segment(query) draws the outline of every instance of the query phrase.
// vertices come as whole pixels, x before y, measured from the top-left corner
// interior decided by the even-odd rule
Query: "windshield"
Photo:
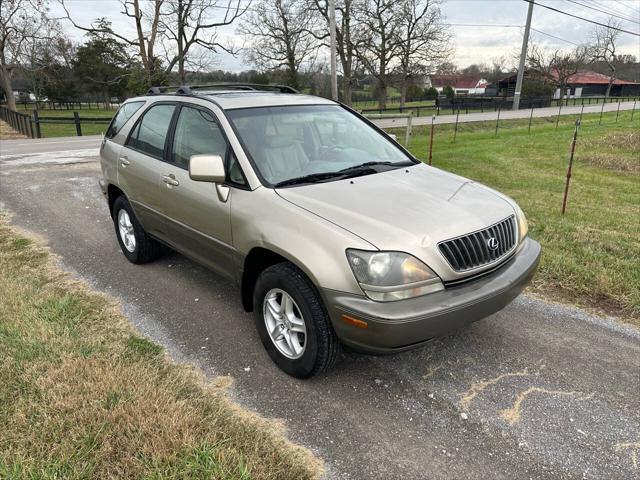
[[[297,183],[308,183],[312,181],[327,181],[347,176],[339,172],[350,171],[348,176],[356,176],[353,172],[362,166],[362,173],[376,173],[372,165],[384,165],[383,170],[413,163],[407,155],[380,133],[357,117],[338,105],[307,105],[301,106],[267,107],[231,110],[227,113],[245,147],[262,177],[272,185],[296,183],[296,179],[304,180]]]

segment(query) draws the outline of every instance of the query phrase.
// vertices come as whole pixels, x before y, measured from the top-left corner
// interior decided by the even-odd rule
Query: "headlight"
[[[373,300],[380,301],[395,301],[415,297],[442,290],[444,287],[439,277],[427,266],[423,262],[408,254],[400,252],[386,252],[354,250],[350,249],[346,252],[349,263],[358,282],[366,295]]]
[[[521,208],[516,204],[516,214],[518,222],[519,240],[520,243],[527,235],[528,233],[528,223],[525,215]]]

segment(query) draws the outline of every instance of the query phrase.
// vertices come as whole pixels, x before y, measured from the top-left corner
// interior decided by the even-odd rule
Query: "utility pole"
[[[513,110],[518,110],[519,108],[522,87],[523,83],[525,64],[527,53],[531,22],[534,4],[534,0],[528,0],[529,2],[526,22],[519,65],[513,102]]]
[[[336,29],[335,6],[335,0],[329,0],[330,46],[331,53],[330,54],[330,65],[331,87],[331,93],[333,101],[338,101],[337,75],[336,40]]]

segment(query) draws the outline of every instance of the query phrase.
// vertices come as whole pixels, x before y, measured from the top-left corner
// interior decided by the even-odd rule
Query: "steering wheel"
[[[320,154],[319,159],[320,160],[329,160],[327,157],[332,153],[336,153],[344,150],[344,148],[343,147],[334,145],[334,146],[327,147],[323,147],[325,150]]]

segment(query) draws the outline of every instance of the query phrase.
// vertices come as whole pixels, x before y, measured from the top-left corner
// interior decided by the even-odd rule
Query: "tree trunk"
[[[400,94],[401,94],[400,99],[400,108],[404,107],[406,102],[407,88],[408,79],[404,75],[401,83]]]
[[[613,77],[611,77],[609,82],[607,86],[607,88],[605,94],[605,98],[609,98],[613,82],[614,81]]]
[[[349,106],[352,106],[352,91],[351,78],[347,78],[346,76],[343,76],[342,86],[343,94],[343,100],[342,98],[343,103]]]
[[[7,106],[11,111],[16,111],[16,102],[15,97],[13,93],[13,89],[10,74],[8,70],[4,65],[0,69],[0,81],[2,89],[5,93],[7,101]]]
[[[184,69],[184,51],[183,40],[184,30],[183,7],[183,0],[178,0],[178,16],[177,14],[178,22],[178,62],[179,76],[181,84],[184,85],[186,84],[186,77]]]
[[[386,109],[387,105],[387,91],[386,78],[382,77],[378,77],[378,83],[377,87],[378,91],[378,109]]]

